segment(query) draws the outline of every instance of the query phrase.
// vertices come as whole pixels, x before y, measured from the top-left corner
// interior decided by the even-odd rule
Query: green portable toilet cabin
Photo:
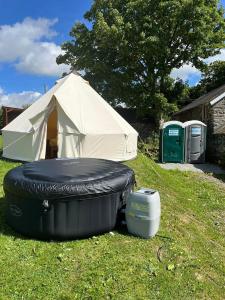
[[[183,123],[182,123],[178,121],[170,121],[165,123],[164,123],[160,132],[160,144],[161,162],[165,163],[168,162],[179,163],[183,163],[185,160],[185,136],[184,127]]]

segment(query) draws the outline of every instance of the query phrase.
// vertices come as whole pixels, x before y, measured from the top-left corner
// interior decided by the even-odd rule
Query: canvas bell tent
[[[137,153],[137,132],[78,74],[72,73],[58,81],[58,83],[54,86],[8,125],[2,129],[3,141],[3,156],[14,160],[31,161],[52,157],[65,158],[84,157],[101,158],[119,161],[128,160],[134,158]]]

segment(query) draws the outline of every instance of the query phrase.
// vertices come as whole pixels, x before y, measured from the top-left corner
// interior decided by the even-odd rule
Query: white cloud
[[[220,53],[214,56],[212,56],[206,59],[205,61],[207,64],[211,63],[215,61],[220,61],[218,60],[223,61],[225,61],[225,49],[221,49]]]
[[[170,75],[171,75],[171,77],[175,79],[179,78],[185,81],[189,80],[194,77],[199,77],[200,79],[201,74],[202,73],[193,66],[189,64],[186,64],[181,67],[182,68],[177,69],[173,69]]]
[[[185,80],[183,81],[191,80],[196,82],[196,83],[200,80],[201,74],[201,72],[195,68],[195,67],[190,64],[186,64],[181,67],[182,68],[177,69],[173,69],[170,75],[171,75],[171,77],[175,79],[179,78]],[[215,61],[220,61],[218,60],[225,61],[225,49],[221,49],[221,53],[214,56],[212,56],[204,60],[207,64],[209,64]]]
[[[35,100],[41,96],[42,95],[38,92],[30,91],[25,91],[17,93],[13,93],[7,94],[0,86],[0,108],[3,104],[3,106],[21,107],[24,105],[30,104],[34,102]]]
[[[46,43],[40,43],[39,46],[31,51],[22,59],[15,65],[16,69],[20,71],[25,73],[29,73],[38,75],[40,74],[50,76],[54,75],[59,76],[61,76],[63,72],[68,71],[69,71],[69,67],[64,65],[57,65],[56,62],[56,58],[60,53],[61,55],[61,48],[53,43],[49,43],[45,42]]]
[[[0,62],[11,63],[16,67],[16,69],[22,72],[31,74],[53,76],[60,76],[64,71],[68,71],[69,67],[65,65],[57,65],[56,60],[57,56],[62,53],[60,46],[49,40],[53,38],[57,33],[52,28],[58,20],[56,19],[52,19],[40,18],[35,20],[30,18],[26,18],[20,23],[16,23],[12,25],[4,25],[0,26]]]

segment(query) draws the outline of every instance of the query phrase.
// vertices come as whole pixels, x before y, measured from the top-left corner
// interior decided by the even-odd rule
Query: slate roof
[[[179,111],[175,114],[177,115],[181,113],[192,109],[201,105],[209,103],[213,100],[218,97],[222,94],[225,93],[225,84],[221,86],[198,98],[189,104],[185,106]]]

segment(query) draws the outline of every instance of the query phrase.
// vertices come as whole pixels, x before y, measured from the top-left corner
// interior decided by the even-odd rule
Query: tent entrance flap
[[[48,119],[47,126],[47,132],[46,151],[46,159],[55,158],[57,158],[58,148],[58,128],[57,130],[58,116],[57,109],[55,108],[50,114]]]

